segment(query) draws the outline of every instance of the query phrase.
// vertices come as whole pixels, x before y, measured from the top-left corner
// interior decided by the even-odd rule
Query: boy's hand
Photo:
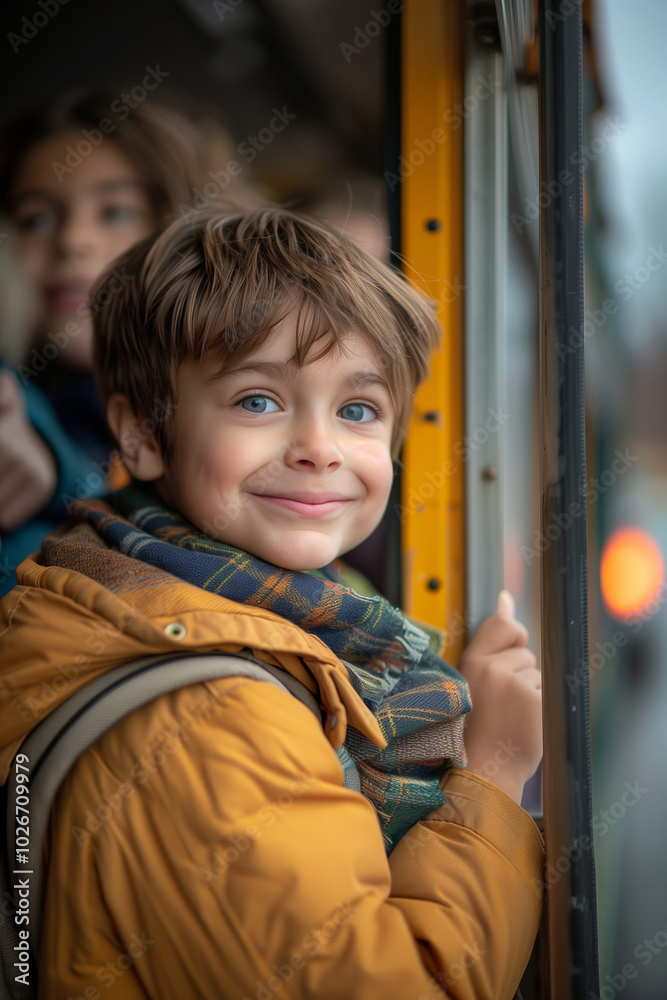
[[[536,669],[536,657],[527,647],[528,633],[525,627],[514,618],[514,601],[509,591],[500,591],[497,613],[483,622],[463,654],[460,669],[470,687],[473,707],[465,729],[465,744],[468,756],[468,770],[487,778],[520,803],[524,784],[536,770],[542,755],[541,673]]]
[[[47,504],[56,488],[57,476],[55,461],[49,448],[33,428],[26,415],[24,397],[15,377],[9,370],[0,371],[0,530],[9,531],[21,525],[36,514]]]

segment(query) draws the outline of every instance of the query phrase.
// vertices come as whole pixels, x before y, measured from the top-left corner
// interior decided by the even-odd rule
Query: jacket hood
[[[165,571],[151,587],[124,592],[122,599],[85,573],[87,545],[100,545],[86,526],[46,539],[39,556],[25,560],[16,571],[19,584],[0,603],[0,781],[6,781],[11,761],[24,739],[51,711],[88,682],[116,666],[153,654],[222,651],[236,653],[248,647],[256,657],[288,671],[315,694],[326,714],[325,734],[335,748],[345,740],[348,722],[380,748],[386,745],[374,716],[354,690],[340,661],[318,637],[308,634],[294,624],[269,611],[232,601],[179,580]],[[71,537],[84,558],[71,559]],[[118,561],[130,558],[108,550],[108,558]]]

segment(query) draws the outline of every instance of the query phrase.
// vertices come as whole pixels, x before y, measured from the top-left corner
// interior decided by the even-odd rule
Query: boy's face
[[[174,414],[175,452],[157,485],[163,499],[205,533],[281,567],[301,571],[320,568],[363,541],[379,523],[387,502],[392,481],[391,436],[394,415],[381,367],[364,337],[350,333],[342,351],[335,350],[300,368],[290,362],[295,350],[294,318],[288,316],[257,351],[234,366],[233,360],[219,376],[214,362],[187,360],[178,375],[178,405]]]
[[[34,288],[38,300],[37,335],[66,332],[66,346],[61,350],[59,360],[71,367],[88,369],[92,367],[92,326],[87,306],[91,287],[106,267],[118,256],[150,232],[153,226],[152,210],[139,173],[109,136],[97,148],[86,142],[89,152],[75,166],[69,166],[68,146],[76,148],[82,142],[82,132],[74,130],[40,142],[29,151],[22,162],[17,180],[11,192],[12,204],[11,216],[18,230],[18,253],[21,270]]]

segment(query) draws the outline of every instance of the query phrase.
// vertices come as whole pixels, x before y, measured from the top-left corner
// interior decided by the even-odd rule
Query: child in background
[[[466,729],[467,769],[462,739],[469,698],[465,679],[429,649],[427,637],[387,602],[348,591],[332,578],[331,563],[370,534],[382,516],[414,395],[440,334],[432,306],[394,271],[320,224],[274,208],[249,214],[185,219],[131,250],[115,264],[134,276],[95,318],[96,364],[109,423],[135,484],[116,493],[76,504],[69,529],[45,540],[39,557],[22,563],[18,586],[0,605],[5,705],[0,716],[2,776],[22,739],[53,707],[88,681],[119,664],[149,655],[245,651],[295,677],[316,696],[323,719],[276,685],[237,676],[186,686],[133,712],[81,756],[60,790],[51,818],[40,968],[40,995],[53,1000],[92,995],[121,967],[123,998],[265,1000],[281,990],[293,1000],[443,1000],[511,1000],[527,963],[540,920],[543,852],[540,832],[518,803],[541,757],[541,685],[525,631],[505,594],[466,650],[461,667],[475,704]],[[167,419],[151,431],[142,425],[158,398],[166,404]],[[112,271],[102,278],[92,297],[104,296],[115,279]]]
[[[43,536],[66,519],[68,500],[101,492],[113,466],[109,461],[113,446],[92,377],[92,325],[88,302],[91,286],[117,256],[193,203],[193,192],[205,182],[223,146],[222,162],[229,161],[228,136],[209,116],[200,115],[197,124],[169,108],[147,100],[122,117],[112,111],[114,94],[72,94],[26,113],[5,129],[0,145],[0,205],[14,226],[17,262],[22,280],[30,285],[34,302],[33,323],[22,362],[14,372],[7,367],[0,371],[0,595],[15,584],[14,570],[20,561],[38,548]],[[224,193],[232,204],[258,204],[242,178],[233,178]],[[110,286],[111,296],[132,277],[119,271]],[[156,412],[148,419],[159,420],[164,416]]]

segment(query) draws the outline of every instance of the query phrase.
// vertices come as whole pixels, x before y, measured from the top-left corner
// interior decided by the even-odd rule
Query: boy
[[[525,633],[505,595],[465,652],[463,668],[476,704],[466,730],[467,770],[460,738],[468,693],[461,677],[426,648],[426,636],[383,602],[364,598],[330,580],[330,563],[367,537],[382,517],[412,397],[439,337],[432,307],[396,274],[321,225],[273,208],[248,215],[185,219],[131,251],[120,261],[133,278],[100,315],[95,355],[110,426],[131,475],[149,491],[128,490],[74,507],[74,527],[45,541],[41,554],[20,567],[20,584],[2,604],[6,668],[2,766],[36,722],[86,681],[120,663],[165,652],[246,651],[301,681],[318,698],[325,724],[287,691],[240,676],[184,687],[128,715],[80,758],[61,789],[52,816],[40,967],[40,994],[51,999],[104,996],[113,986],[123,998],[332,998],[512,998],[530,953],[541,911],[542,844],[535,824],[519,805],[524,782],[534,772],[541,754],[540,683]]]

